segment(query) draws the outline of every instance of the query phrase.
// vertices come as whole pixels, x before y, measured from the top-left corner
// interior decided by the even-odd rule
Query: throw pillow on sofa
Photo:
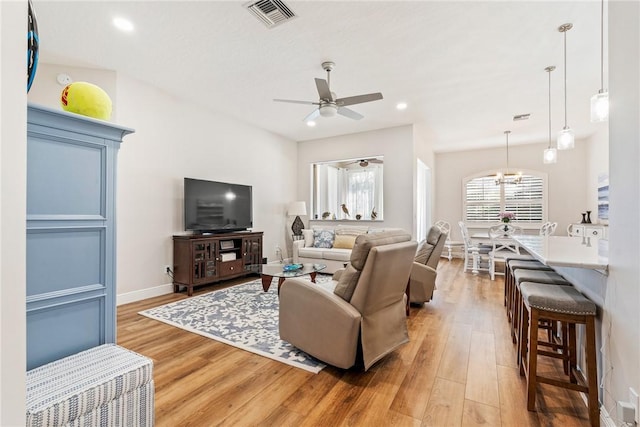
[[[354,248],[355,241],[357,237],[356,235],[336,235],[335,238],[333,245],[333,248],[350,249]]]
[[[304,247],[312,247],[314,243],[314,230],[310,229],[303,229],[302,231],[304,239]]]
[[[314,236],[314,240],[313,247],[318,248],[328,248],[326,249],[332,248],[334,243],[335,235],[333,230],[315,229],[313,230]]]

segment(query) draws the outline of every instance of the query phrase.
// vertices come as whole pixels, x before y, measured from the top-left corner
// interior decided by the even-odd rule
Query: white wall
[[[0,426],[24,426],[25,416],[26,330],[25,301],[26,293],[26,102],[25,24],[27,13],[27,2],[0,2],[0,192],[2,196],[0,203]]]
[[[136,129],[136,133],[127,137],[120,151],[118,174],[118,293],[125,293],[168,282],[163,270],[164,264],[172,264],[172,234],[183,232],[183,178],[188,177],[249,185],[253,186],[253,208],[254,230],[264,232],[264,256],[275,260],[275,244],[284,245],[284,226],[286,205],[297,188],[295,161],[296,143],[265,131],[219,115],[208,112],[169,96],[149,86],[119,74],[118,89],[120,103],[119,118],[121,123]]]
[[[34,85],[29,98],[60,109],[57,93],[63,89],[54,78],[61,71],[68,73],[77,81],[89,81],[103,87],[111,87],[109,95],[117,100],[118,124],[133,128],[137,132],[124,138],[118,157],[117,188],[117,289],[119,304],[171,292],[170,279],[164,272],[164,265],[172,265],[172,234],[184,233],[183,216],[183,178],[187,177],[243,184],[253,186],[253,208],[254,230],[264,232],[264,256],[274,261],[276,245],[284,246],[286,205],[297,189],[296,172],[296,143],[265,131],[177,99],[145,83],[132,79],[125,75],[85,68],[45,65],[38,77],[38,87]]]
[[[586,179],[587,185],[587,203],[588,209],[592,211],[592,221],[596,222],[598,207],[598,196],[597,192],[598,182],[598,175],[609,174],[609,144],[608,121],[598,124],[599,128],[598,131],[586,140],[587,146],[587,175]]]
[[[583,140],[577,140],[574,150],[559,151],[557,164],[543,165],[542,156],[547,144],[532,144],[509,146],[509,163],[511,172],[523,169],[540,171],[548,174],[548,220],[558,222],[557,234],[563,234],[570,222],[580,222],[582,218],[581,213],[587,211],[587,188],[585,181],[587,170],[587,143]],[[465,177],[484,171],[495,171],[506,168],[506,146],[501,148],[492,148],[469,151],[436,153],[436,214],[433,220],[445,220],[451,224],[452,240],[462,240],[457,222],[463,219],[463,191],[462,182]]]
[[[640,288],[639,284],[640,270],[640,115],[640,2],[610,1],[608,5],[609,15],[609,87],[611,102],[611,115],[609,123],[610,197],[610,273],[606,287],[606,310],[611,324],[610,335],[608,325],[604,325],[602,334],[606,336],[605,354],[607,370],[605,377],[605,404],[610,413],[616,400],[628,401],[628,386],[640,392]]]
[[[308,207],[311,199],[310,166],[313,162],[361,158],[384,155],[384,204],[383,221],[362,221],[363,225],[368,225],[374,227],[398,227],[410,232],[414,231],[413,216],[413,196],[415,162],[413,144],[413,126],[409,125],[310,141],[298,142],[297,168],[298,186],[297,200],[305,200]],[[320,224],[324,221],[312,221],[316,224]],[[341,221],[331,221],[336,223]]]
[[[436,184],[436,169],[435,154],[433,150],[433,144],[434,138],[426,127],[418,125],[413,125],[413,135],[414,153],[415,157],[423,162],[429,169],[431,180],[431,188],[428,197],[428,205],[430,208],[430,216],[432,224],[427,224],[430,226],[438,220],[435,218]],[[414,191],[414,227],[413,232],[419,241],[423,239],[427,236],[416,236],[417,224],[417,192]],[[417,180],[417,162],[414,160],[414,176],[413,180],[415,191]]]

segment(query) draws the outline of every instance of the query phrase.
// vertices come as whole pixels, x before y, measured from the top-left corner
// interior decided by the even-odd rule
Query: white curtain
[[[382,174],[382,168],[376,164],[365,168],[343,169],[345,178],[343,187],[345,191],[341,199],[349,211],[350,217],[345,214],[341,218],[357,219],[357,214],[362,219],[371,219],[371,214],[375,207],[376,210],[380,216],[382,202],[382,183],[383,179]]]

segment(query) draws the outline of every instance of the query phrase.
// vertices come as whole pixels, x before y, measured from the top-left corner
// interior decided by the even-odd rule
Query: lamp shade
[[[572,129],[566,127],[558,132],[557,145],[557,150],[565,150],[574,148],[575,140],[574,133]]]
[[[591,101],[591,122],[602,122],[608,120],[609,112],[609,95],[607,91],[601,90],[597,94],[592,96]]]
[[[290,202],[288,206],[287,211],[288,215],[292,216],[307,215],[306,207],[306,203],[303,201],[297,201],[293,202]]]
[[[549,148],[544,150],[544,155],[543,160],[544,164],[552,164],[557,162],[557,150],[554,148]]]

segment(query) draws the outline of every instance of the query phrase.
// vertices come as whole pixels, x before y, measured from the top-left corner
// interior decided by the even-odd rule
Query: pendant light
[[[564,150],[574,148],[575,142],[575,136],[573,131],[567,124],[567,90],[566,79],[567,71],[566,60],[567,56],[566,47],[566,32],[573,28],[571,23],[562,24],[558,29],[558,31],[563,33],[564,37],[564,114],[565,120],[563,129],[558,133],[557,142],[557,150]]]
[[[549,114],[549,125],[548,144],[548,148],[544,150],[543,161],[544,164],[552,164],[557,162],[557,149],[551,146],[552,137],[551,128],[551,72],[555,70],[556,66],[549,66],[544,69],[548,74],[549,85],[548,83],[549,90],[549,94],[548,98],[549,106],[548,110]]]
[[[522,179],[521,173],[514,174],[510,173],[509,166],[509,147],[508,145],[510,130],[503,131],[506,136],[506,170],[504,174],[501,171],[497,172],[495,179],[495,185],[508,184],[519,184]]]
[[[591,122],[602,122],[608,120],[609,112],[609,96],[608,92],[604,87],[604,0],[601,0],[601,59],[601,86],[597,94],[593,95],[591,98]]]

